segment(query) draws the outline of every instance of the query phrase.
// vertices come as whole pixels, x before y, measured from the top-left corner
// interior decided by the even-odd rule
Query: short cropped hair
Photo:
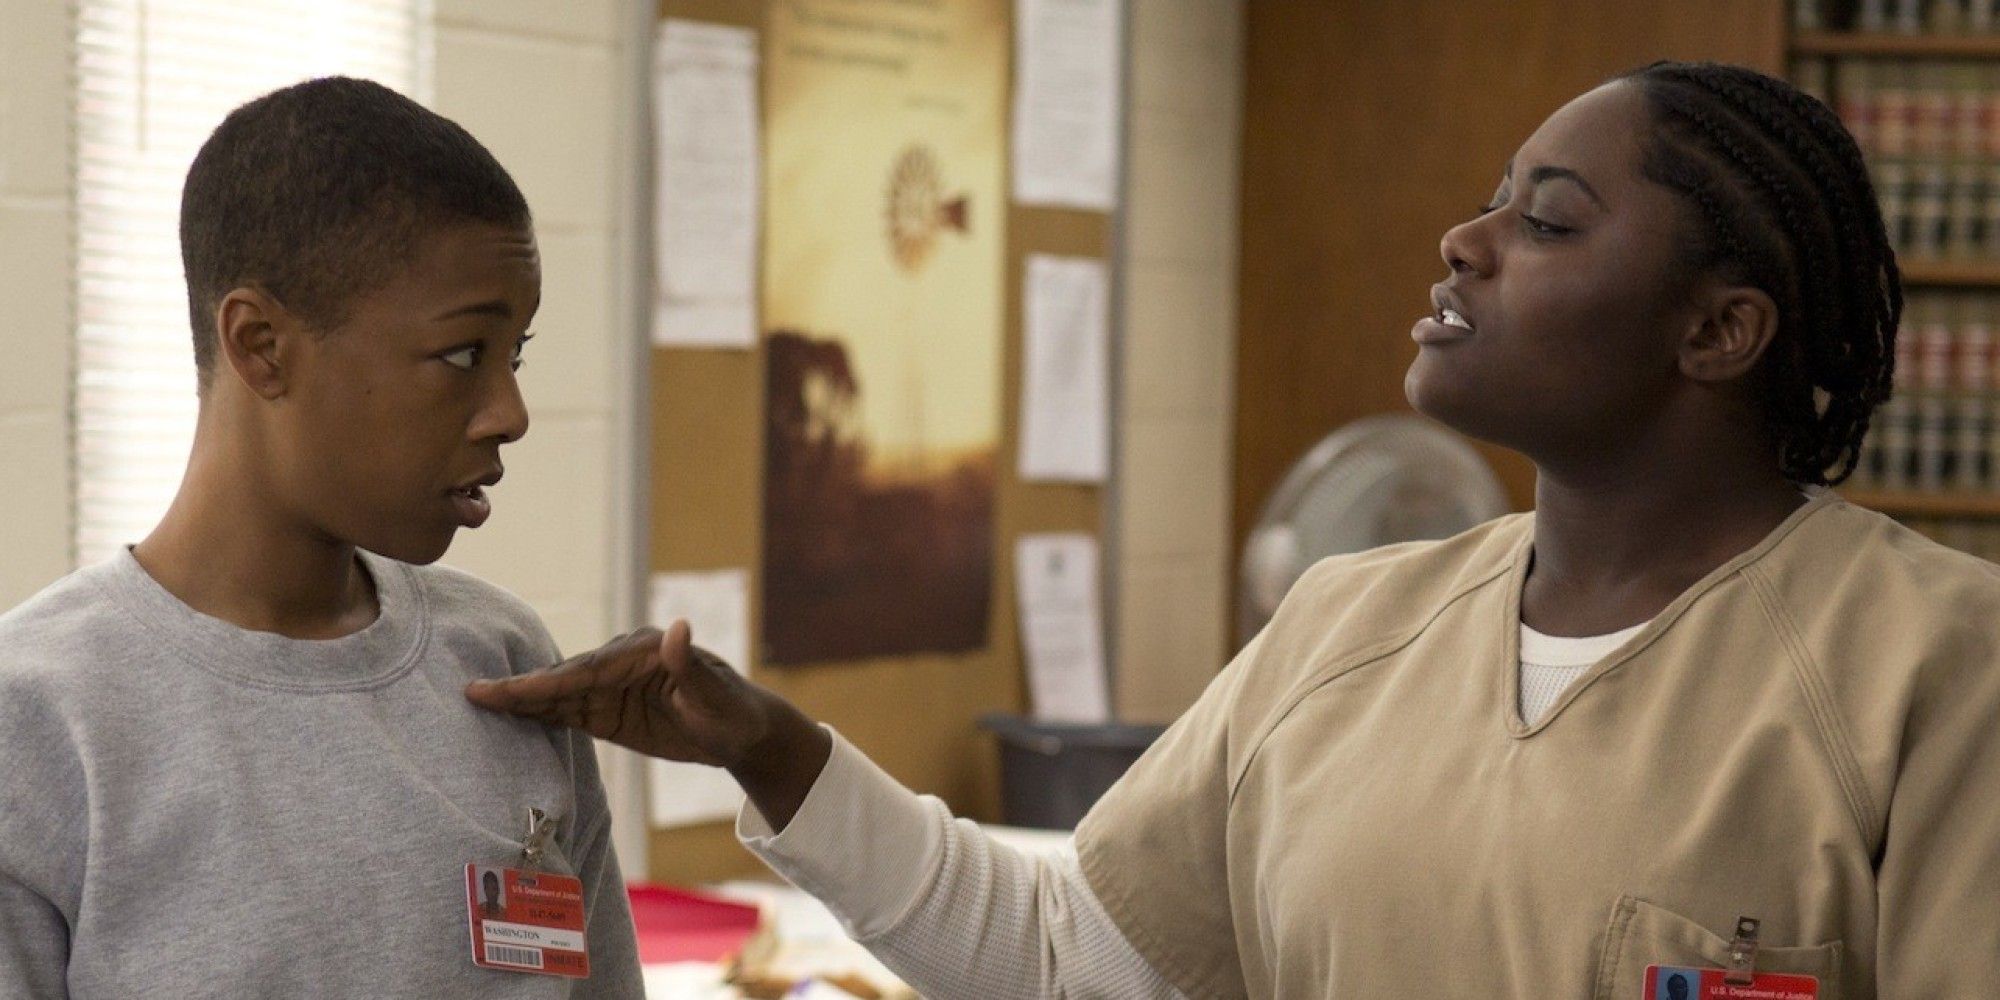
[[[204,387],[214,367],[214,315],[224,295],[248,284],[274,297],[315,331],[331,330],[345,321],[355,296],[379,287],[413,258],[425,233],[457,222],[480,222],[527,229],[532,219],[521,190],[488,150],[458,125],[377,82],[330,76],[303,82],[260,97],[232,111],[206,140],[193,161],[183,187],[179,226],[197,368]]]

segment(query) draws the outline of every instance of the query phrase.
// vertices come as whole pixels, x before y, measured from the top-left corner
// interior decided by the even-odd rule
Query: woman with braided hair
[[[1440,241],[1448,276],[1433,288],[1405,388],[1416,409],[1470,435],[1520,450],[1538,465],[1537,509],[1440,540],[1327,559],[1300,580],[1272,621],[1079,827],[1074,858],[1024,859],[894,783],[836,734],[689,645],[685,626],[638,633],[548,671],[468,690],[478,704],[588,730],[648,753],[728,767],[749,793],[738,834],[779,871],[825,900],[886,963],[931,997],[1664,998],[1676,982],[1691,996],[1942,999],[1990,996],[2000,979],[2000,573],[1824,491],[1851,471],[1872,410],[1888,396],[1901,298],[1897,269],[1857,147],[1827,108],[1780,81],[1736,67],[1660,62],[1615,79],[1560,108],[1517,150],[1490,201]]]

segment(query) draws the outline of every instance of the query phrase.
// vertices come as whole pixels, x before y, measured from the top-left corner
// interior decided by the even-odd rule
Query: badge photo
[[[571,876],[492,865],[468,864],[464,869],[473,962],[483,968],[580,978],[589,974],[582,881]]]

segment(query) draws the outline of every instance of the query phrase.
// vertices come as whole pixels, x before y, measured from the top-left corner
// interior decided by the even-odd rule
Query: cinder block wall
[[[1231,496],[1243,34],[1243,0],[1133,0],[1125,231],[1122,247],[1125,286],[1116,519],[1118,571],[1115,612],[1118,713],[1129,720],[1171,720],[1189,706],[1228,656],[1229,500]]]
[[[71,569],[70,453],[71,341],[70,263],[72,251],[69,10],[61,0],[0,0],[0,143],[0,513],[0,609],[13,606]]]
[[[634,309],[632,230],[652,217],[637,201],[632,169],[644,138],[634,127],[641,93],[636,60],[643,57],[651,7],[631,0],[435,0],[434,109],[460,123],[489,147],[520,184],[535,214],[543,268],[543,297],[522,371],[522,388],[532,416],[528,435],[503,451],[507,477],[494,491],[495,515],[480,531],[462,533],[445,561],[509,588],[537,609],[566,653],[590,649],[636,622],[638,501],[634,438],[638,431],[634,368],[641,347]],[[614,834],[628,877],[642,877],[645,838],[641,770],[624,751],[601,746],[600,759],[613,800]]]

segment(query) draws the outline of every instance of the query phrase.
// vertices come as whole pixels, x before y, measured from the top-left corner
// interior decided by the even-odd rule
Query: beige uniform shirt
[[[1805,505],[1768,537],[1688,590],[1614,654],[1583,675],[1533,726],[1516,714],[1519,604],[1532,534],[1532,514],[1505,518],[1448,541],[1405,545],[1323,561],[1299,583],[1269,626],[1083,822],[1077,838],[1083,872],[1109,914],[1143,957],[1191,997],[1512,998],[1639,998],[1648,964],[1723,966],[1738,915],[1762,920],[1761,971],[1814,974],[1824,1000],[1988,998],[2000,991],[2000,571],[1827,494]]]

